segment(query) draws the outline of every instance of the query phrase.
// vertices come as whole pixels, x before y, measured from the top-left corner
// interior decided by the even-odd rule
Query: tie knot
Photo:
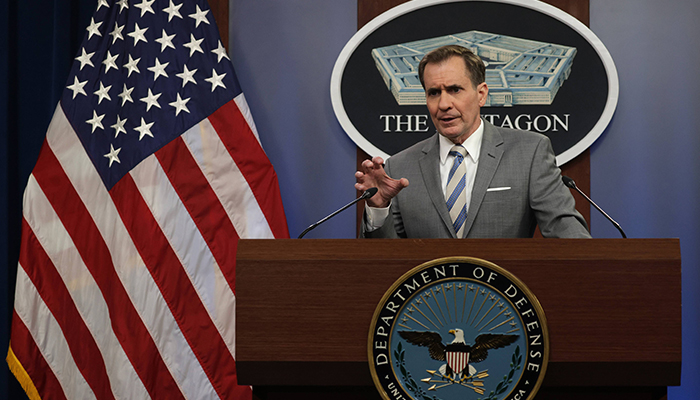
[[[451,149],[449,153],[451,155],[455,157],[463,158],[466,156],[467,152],[465,148],[461,145],[454,145]]]

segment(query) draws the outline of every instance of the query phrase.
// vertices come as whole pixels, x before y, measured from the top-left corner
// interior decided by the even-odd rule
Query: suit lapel
[[[451,234],[451,237],[456,237],[444,196],[439,173],[439,138],[437,133],[433,140],[429,141],[422,150],[424,155],[419,159],[419,164],[422,176],[431,200],[435,208]]]
[[[483,120],[484,126],[484,131],[475,181],[472,191],[472,195],[467,217],[465,229],[465,236],[467,238],[488,188],[494,176],[503,155],[503,139],[495,126]]]

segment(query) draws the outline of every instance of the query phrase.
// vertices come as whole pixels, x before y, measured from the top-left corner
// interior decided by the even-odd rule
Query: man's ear
[[[489,90],[487,84],[483,82],[477,86],[476,90],[479,97],[479,106],[482,107],[485,105]]]

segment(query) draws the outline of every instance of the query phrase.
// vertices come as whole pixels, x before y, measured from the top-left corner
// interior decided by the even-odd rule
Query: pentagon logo
[[[371,373],[376,387],[383,399],[446,400],[455,399],[468,400],[533,399],[544,378],[549,356],[549,342],[545,315],[537,299],[524,284],[506,270],[488,261],[467,257],[452,257],[433,260],[416,267],[400,278],[386,293],[376,309],[369,332],[368,355]]]
[[[421,0],[405,2],[388,10],[367,23],[349,40],[337,58],[331,77],[331,99],[335,115],[346,133],[368,155],[387,158],[433,135],[435,127],[425,105],[425,94],[418,77],[418,64],[427,52],[443,45],[458,44],[468,48],[481,57],[486,66],[486,81],[489,92],[480,117],[499,127],[534,131],[549,136],[559,166],[579,155],[601,136],[613,116],[619,95],[619,81],[612,57],[599,38],[586,26],[571,15],[545,2],[529,0]]]
[[[443,45],[460,45],[468,48],[482,59],[486,67],[485,77],[489,90],[485,106],[505,106],[542,104],[551,105],[559,89],[570,74],[577,48],[473,30],[468,32],[454,34],[412,42],[392,45],[373,49],[372,56],[385,84],[400,105],[426,104],[425,93],[418,76],[418,65],[425,54]]]

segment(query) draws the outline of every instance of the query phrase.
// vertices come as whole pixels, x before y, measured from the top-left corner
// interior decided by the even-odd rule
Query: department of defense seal
[[[549,354],[549,341],[544,312],[537,299],[527,287],[508,271],[488,261],[467,257],[452,257],[437,259],[420,265],[405,274],[385,293],[374,314],[370,328],[368,344],[368,356],[372,377],[381,396],[388,400],[439,400],[462,399],[487,400],[520,400],[533,399],[541,384],[546,371]]]

